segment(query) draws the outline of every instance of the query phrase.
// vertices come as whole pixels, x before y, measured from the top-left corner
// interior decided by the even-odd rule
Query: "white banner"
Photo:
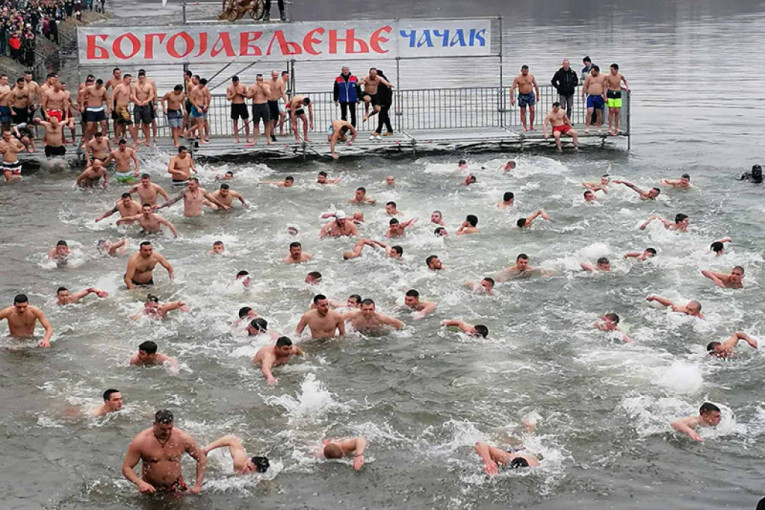
[[[461,20],[408,20],[386,21],[310,22],[253,25],[233,24],[189,25],[162,27],[86,27],[78,29],[79,65],[100,65],[210,63],[227,63],[232,60],[253,61],[305,61],[424,57],[491,56],[491,19],[465,19]]]

